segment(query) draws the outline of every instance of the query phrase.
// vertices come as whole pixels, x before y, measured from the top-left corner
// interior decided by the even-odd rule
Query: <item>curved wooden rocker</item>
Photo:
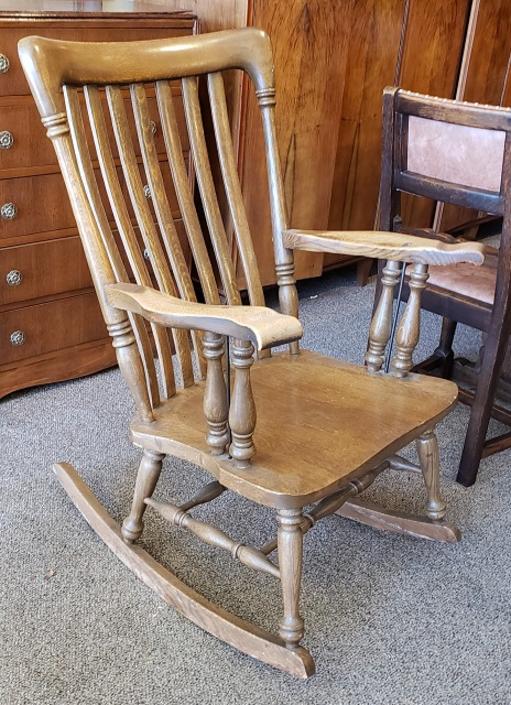
[[[434,428],[456,403],[457,388],[452,382],[411,374],[412,356],[419,334],[420,295],[426,283],[428,264],[481,263],[484,258],[479,244],[451,244],[392,232],[397,201],[391,194],[392,165],[384,165],[381,201],[382,231],[356,233],[288,230],[274,123],[275,96],[271,47],[266,34],[248,29],[175,39],[128,43],[85,44],[30,37],[19,42],[20,58],[47,132],[55,147],[99,299],[121,370],[137,406],[130,437],[143,450],[130,513],[120,529],[68,464],[56,465],[57,477],[86,519],[117,556],[160,596],[201,627],[247,654],[298,676],[307,677],[315,670],[312,658],[301,645],[305,626],[299,609],[304,535],[320,520],[335,513],[376,527],[453,543],[460,535],[445,520],[446,506],[441,496],[438,448]],[[386,258],[380,296],[371,325],[364,368],[301,350],[293,249],[308,249]],[[282,582],[283,613],[277,638],[209,603],[133,543],[143,532],[143,516],[148,506],[171,524],[224,551],[247,566]],[[235,67],[246,71],[254,82],[264,127],[280,314],[266,307],[236,167],[221,71]],[[191,514],[193,507],[213,500],[226,490],[276,510],[277,538],[258,548],[244,544]],[[393,469],[422,473],[426,495],[425,517],[398,516],[361,502],[357,497],[383,472]],[[214,478],[196,497],[178,507],[153,498],[166,453],[189,461],[209,472]],[[164,155],[157,155],[146,91],[154,90],[175,192],[205,303],[199,303],[172,213],[170,196],[160,168]],[[207,81],[215,143],[235,246],[229,242],[215,188],[198,93],[198,76]],[[209,238],[202,232],[182,148],[171,80],[180,79],[189,143]],[[399,322],[393,316],[393,292],[406,266],[409,270],[409,299]],[[395,455],[413,440],[417,445],[419,467]],[[248,292],[249,306],[242,306],[233,248]],[[384,139],[396,140],[405,121],[391,122]],[[173,349],[180,373],[178,385],[173,367]],[[144,193],[144,180],[151,190],[151,207]],[[446,105],[444,119],[449,120],[454,109]],[[220,306],[219,284],[228,303]],[[286,344],[284,353],[271,351],[278,344]],[[269,557],[278,549],[278,564]],[[395,354],[390,354],[395,330]],[[155,353],[161,370],[156,375]]]
[[[287,649],[282,640],[217,606],[189,587],[154,559],[139,545],[126,542],[122,537],[121,528],[111,517],[71,465],[62,463],[54,465],[55,475],[69,496],[91,527],[120,560],[143,582],[152,589],[166,602],[201,628],[239,650],[268,664],[282,669],[300,678],[306,678],[314,673],[314,663],[308,651],[302,647],[292,650]]]

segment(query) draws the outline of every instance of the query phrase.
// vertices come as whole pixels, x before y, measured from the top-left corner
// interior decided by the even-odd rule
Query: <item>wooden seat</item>
[[[375,527],[442,541],[456,542],[460,534],[445,520],[446,506],[440,492],[440,468],[435,426],[456,400],[456,387],[448,382],[409,375],[419,334],[420,296],[426,282],[428,264],[483,263],[480,244],[447,244],[388,232],[332,233],[288,229],[276,136],[274,75],[270,39],[260,30],[246,29],[187,38],[118,44],[85,44],[31,37],[20,41],[20,58],[48,134],[55,147],[102,310],[123,377],[132,394],[137,414],[130,427],[134,443],[143,449],[129,514],[119,528],[68,463],[55,465],[57,477],[82,514],[115,554],[161,597],[201,627],[244,652],[302,678],[314,673],[314,661],[302,644],[304,622],[299,610],[304,536],[320,520],[336,513]],[[294,250],[317,250],[386,258],[381,294],[371,325],[364,368],[300,350],[301,327],[294,275]],[[148,507],[149,522],[154,513],[247,566],[281,582],[283,610],[277,637],[236,617],[190,589],[138,545]],[[280,312],[267,308],[237,171],[222,72],[236,67],[252,79],[262,118]],[[277,537],[257,548],[192,515],[194,507],[210,502],[228,490],[275,509]],[[379,475],[391,469],[423,474],[426,510],[419,516],[392,513],[358,499]],[[166,454],[188,459],[214,477],[196,496],[178,506],[154,497]],[[197,290],[174,223],[148,111],[146,83],[153,82],[173,184],[201,292]],[[179,79],[198,194],[194,194],[186,172],[170,81]],[[395,354],[386,350],[391,334],[394,288],[409,262],[411,295],[396,330]],[[206,106],[199,99],[199,79],[208,91],[213,146],[207,142],[202,114]],[[220,200],[215,190],[209,153],[212,146],[225,187]],[[401,459],[395,452],[414,440],[420,464]],[[249,305],[243,305],[234,259],[241,264]],[[128,88],[137,136],[131,134],[123,93]],[[200,199],[205,217],[205,228],[197,215],[196,198]],[[90,155],[85,128],[93,135],[95,154]],[[113,156],[109,127],[119,155],[119,170]],[[233,253],[226,232],[231,227],[236,248]],[[382,213],[389,212],[388,200],[382,199]],[[113,213],[115,229],[106,214]],[[221,305],[219,287],[227,302]],[[143,183],[149,187],[151,207]],[[278,563],[270,556],[278,550]]]
[[[303,350],[298,357],[282,353],[261,361],[252,369],[251,380],[259,420],[253,437],[257,451],[248,470],[235,469],[228,457],[210,455],[206,440],[206,424],[202,411],[203,385],[186,388],[157,409],[154,423],[134,422],[131,427],[132,438],[135,444],[195,462],[201,452],[200,465],[209,471],[225,486],[250,499],[275,508],[291,505],[302,506],[321,499],[339,489],[352,477],[376,466],[445,415],[457,400],[457,386],[450,381],[411,374],[406,383],[387,375],[370,375],[365,368]]]

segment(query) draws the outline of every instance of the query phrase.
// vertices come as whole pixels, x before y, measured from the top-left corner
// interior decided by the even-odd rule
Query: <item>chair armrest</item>
[[[128,283],[107,285],[105,289],[109,303],[114,307],[137,314],[150,321],[169,327],[202,330],[253,342],[258,350],[298,340],[302,337],[303,331],[300,321],[294,317],[278,313],[272,309],[260,306],[244,306],[212,305],[186,301],[160,292],[152,288]]]
[[[478,242],[448,243],[433,239],[395,232],[375,231],[317,231],[292,229],[284,232],[284,245],[291,249],[333,253],[430,265],[447,265],[464,262],[480,265],[484,262],[484,246]]]

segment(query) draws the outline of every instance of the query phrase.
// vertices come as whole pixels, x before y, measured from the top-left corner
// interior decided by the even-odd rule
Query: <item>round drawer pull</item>
[[[144,259],[149,260],[150,258],[150,254],[148,249],[146,247],[143,252],[143,255]]]
[[[20,346],[24,344],[25,342],[25,335],[23,331],[19,330],[14,330],[10,335],[10,341],[11,345],[16,346]]]
[[[158,131],[158,127],[155,121],[150,119],[149,124],[152,135],[156,135]]]
[[[22,272],[16,269],[13,269],[6,274],[6,282],[8,286],[18,286],[22,283],[23,277]]]
[[[3,203],[0,209],[0,215],[3,220],[12,220],[16,218],[17,212],[17,208],[15,204],[11,202]]]
[[[5,149],[5,150],[9,149],[13,146],[14,142],[14,138],[11,132],[5,130],[0,132],[0,149]]]
[[[0,74],[3,74],[8,72],[10,67],[10,62],[8,58],[5,54],[0,53]]]
[[[146,184],[143,188],[144,195],[148,200],[152,196],[150,187]]]

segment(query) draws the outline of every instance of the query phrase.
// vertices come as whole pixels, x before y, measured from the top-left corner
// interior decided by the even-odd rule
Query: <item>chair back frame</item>
[[[491,318],[503,311],[505,319],[511,315],[511,110],[493,106],[467,103],[417,94],[393,87],[384,89],[383,104],[382,158],[379,230],[407,230],[401,223],[401,193],[407,193],[503,216],[502,234],[497,269],[495,299]],[[409,137],[409,118],[417,118],[460,127],[459,139],[462,144],[465,135],[464,128],[481,131],[481,138],[489,134],[490,143],[495,147],[497,133],[502,144],[502,151],[500,188],[494,191],[478,186],[449,182],[408,171]],[[481,184],[486,185],[488,181],[483,164]],[[465,153],[467,160],[472,158],[471,153]],[[474,172],[473,166],[469,167],[470,174]]]
[[[216,267],[228,304],[242,303],[210,166],[198,92],[198,76],[206,77],[220,170],[250,301],[255,306],[265,302],[238,178],[221,71],[238,68],[247,73],[254,85],[262,119],[269,185],[275,264],[281,312],[298,317],[298,298],[295,285],[293,251],[284,246],[282,235],[288,226],[275,128],[275,94],[272,50],[268,36],[260,30],[250,28],[189,37],[121,43],[81,43],[28,36],[19,43],[20,58],[47,133],[53,143],[65,182],[105,321],[116,348],[120,367],[135,397],[139,413],[146,419],[161,401],[147,330],[142,319],[114,308],[107,299],[106,286],[130,280],[102,202],[94,168],[94,159],[87,144],[84,114],[91,132],[102,178],[120,239],[135,282],[151,286],[151,270],[160,291],[194,301],[196,295],[170,211],[153,138],[145,83],[155,83],[155,92],[173,184],[206,303],[219,303]],[[192,158],[214,257],[212,262],[201,230],[183,157],[170,81],[181,80],[185,115]],[[153,323],[151,330],[161,366],[164,396],[170,397],[177,391],[167,330]],[[120,184],[109,139],[101,97],[102,88],[106,95],[109,115],[127,192],[151,267],[145,263]],[[184,330],[172,330],[173,340],[180,364],[183,386],[195,382],[189,337]],[[128,87],[143,165],[157,221],[155,225],[144,193],[123,97]],[[195,377],[202,377],[203,363],[200,337],[194,333],[191,342],[196,354]],[[86,108],[82,110],[79,90],[83,90]],[[298,352],[297,343],[291,343],[292,352]]]

